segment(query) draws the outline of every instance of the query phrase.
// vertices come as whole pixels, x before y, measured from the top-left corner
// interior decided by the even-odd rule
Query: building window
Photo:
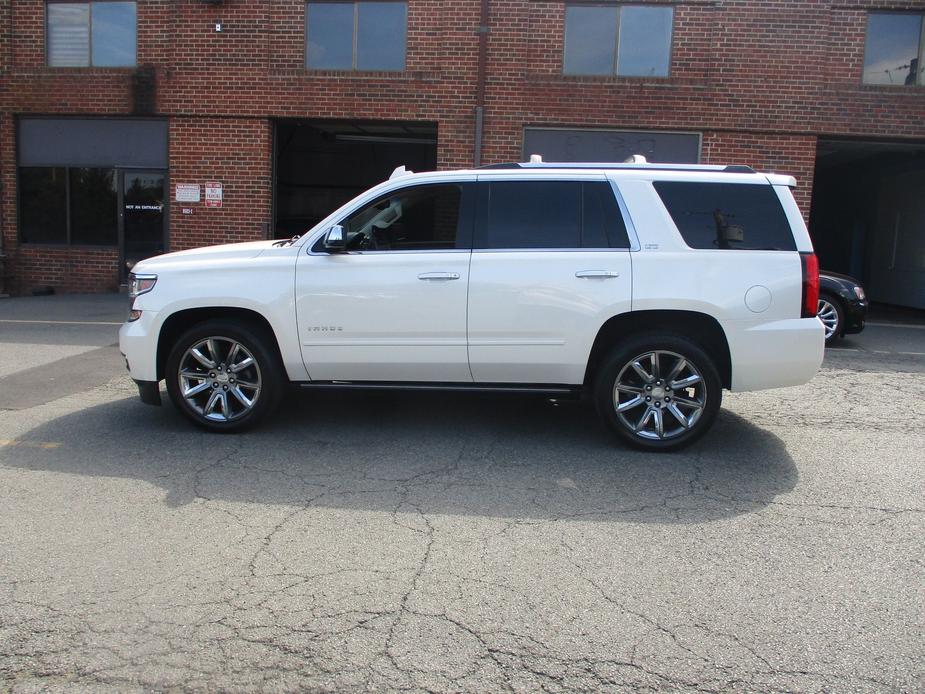
[[[25,243],[115,246],[118,238],[118,200],[116,171],[111,168],[83,167],[19,167],[19,219],[21,240]]]
[[[668,6],[634,5],[569,4],[566,7],[563,70],[564,74],[585,75],[609,75],[664,77],[669,75],[672,37],[673,8]]]
[[[868,18],[863,82],[867,84],[919,86],[925,85],[925,14],[893,13],[871,13]]]
[[[405,67],[407,2],[372,1],[368,2],[308,2],[306,8],[306,66],[311,69],[380,71],[402,71]]]
[[[130,67],[136,65],[136,2],[103,0],[92,2],[48,2],[46,16],[47,64],[54,67]]]

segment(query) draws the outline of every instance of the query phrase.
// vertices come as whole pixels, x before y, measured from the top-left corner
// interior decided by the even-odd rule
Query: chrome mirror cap
[[[329,251],[336,252],[341,252],[346,250],[346,234],[343,225],[333,225],[325,235],[324,248]]]

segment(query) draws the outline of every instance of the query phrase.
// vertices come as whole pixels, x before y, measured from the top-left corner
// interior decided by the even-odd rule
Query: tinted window
[[[488,183],[487,222],[477,230],[477,246],[481,248],[580,248],[581,182],[541,181],[510,181]]]
[[[386,71],[402,71],[405,66],[407,3],[403,2],[308,2],[306,8],[306,64],[308,68],[323,69]]]
[[[678,182],[658,181],[654,186],[688,246],[701,249],[796,250],[790,226],[776,193],[771,185]]]
[[[70,180],[71,242],[75,244],[102,245],[116,245],[118,233],[116,176],[114,169],[90,168],[70,168],[69,172]]]
[[[582,248],[629,248],[629,241],[625,223],[610,184],[603,182],[584,182],[583,190]]]
[[[92,52],[92,65],[97,66],[130,66],[136,64],[136,2],[95,2],[91,4]]]
[[[66,198],[66,169],[59,167],[20,167],[19,172],[19,219],[22,242],[63,244],[67,243]]]
[[[566,7],[563,66],[564,74],[647,76],[668,76],[671,52],[673,8],[636,5],[619,6],[570,4]]]
[[[869,16],[868,20],[863,81],[868,84],[905,85],[909,86],[925,84],[925,66],[922,53],[923,48],[921,40],[923,28],[923,14],[875,13]]]
[[[461,222],[463,186],[456,184],[440,184],[417,186],[401,190],[384,197],[354,213],[343,222],[347,237],[348,250],[441,250],[469,247],[468,235],[459,231],[466,226]]]

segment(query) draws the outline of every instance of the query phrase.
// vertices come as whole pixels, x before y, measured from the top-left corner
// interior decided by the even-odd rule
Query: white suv
[[[670,450],[690,443],[712,426],[725,388],[740,391],[802,384],[815,375],[823,358],[824,328],[817,318],[818,270],[809,235],[790,190],[794,178],[757,173],[747,167],[540,163],[502,165],[473,170],[410,174],[400,168],[392,178],[347,203],[301,237],[203,248],[168,254],[138,263],[131,280],[131,316],[120,332],[120,346],[144,403],[160,404],[159,380],[164,380],[173,403],[196,424],[215,431],[238,430],[256,423],[275,408],[288,383],[310,388],[402,388],[534,392],[557,396],[588,393],[604,421],[628,443],[649,450]]]

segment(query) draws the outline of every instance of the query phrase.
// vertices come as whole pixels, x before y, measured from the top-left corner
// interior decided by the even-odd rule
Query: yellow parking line
[[[59,448],[62,444],[59,442],[49,442],[9,439],[0,439],[0,447],[23,447],[28,448],[51,449]]]

